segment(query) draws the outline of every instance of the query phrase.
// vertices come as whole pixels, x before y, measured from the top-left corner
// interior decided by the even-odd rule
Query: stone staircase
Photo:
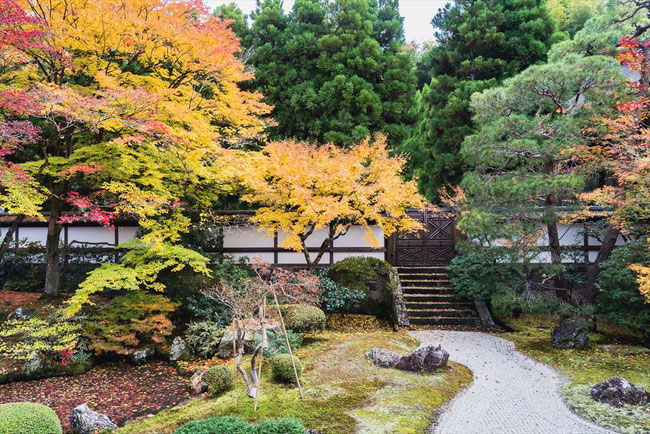
[[[456,298],[454,290],[447,275],[444,265],[436,266],[401,266],[397,267],[402,288],[408,318],[411,325],[422,326],[432,325],[463,326],[480,326],[480,321],[474,305],[471,301]]]

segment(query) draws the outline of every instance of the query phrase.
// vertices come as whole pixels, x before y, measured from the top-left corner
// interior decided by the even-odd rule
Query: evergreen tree
[[[250,31],[255,51],[251,61],[255,69],[256,76],[252,86],[264,94],[267,102],[275,107],[273,116],[277,123],[271,133],[275,138],[292,137],[324,143],[329,142],[342,146],[356,142],[375,132],[386,132],[393,147],[400,144],[407,135],[413,118],[409,113],[415,91],[412,56],[403,49],[404,40],[402,19],[398,13],[398,0],[297,0],[289,14],[284,14],[279,0],[261,1],[251,16],[252,24]]]
[[[554,24],[547,11],[542,0],[457,0],[443,7],[432,20],[432,25],[437,29],[435,36],[439,43],[424,56],[420,68],[429,69],[431,80],[421,91],[415,111],[418,115],[418,122],[402,149],[411,155],[411,172],[419,177],[421,190],[431,200],[437,199],[439,189],[449,184],[454,185],[460,181],[463,171],[463,162],[459,152],[463,138],[475,130],[470,109],[470,98],[472,94],[497,85],[500,81],[544,59],[551,42],[554,31]]]

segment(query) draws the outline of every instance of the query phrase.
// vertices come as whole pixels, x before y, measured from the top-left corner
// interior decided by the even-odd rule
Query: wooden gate
[[[397,266],[421,266],[441,264],[447,264],[455,255],[454,241],[455,237],[455,223],[453,218],[446,213],[435,212],[427,210],[412,210],[407,213],[413,218],[421,222],[423,230],[413,234],[395,234],[389,241],[389,262]]]

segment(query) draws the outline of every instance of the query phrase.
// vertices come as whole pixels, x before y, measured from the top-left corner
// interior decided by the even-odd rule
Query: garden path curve
[[[458,395],[444,408],[435,426],[431,428],[430,434],[596,434],[613,433],[578,417],[562,401],[560,391],[563,379],[556,371],[544,364],[532,360],[516,350],[513,343],[501,338],[482,333],[454,331],[431,330],[410,332],[423,343],[441,343],[443,348],[450,353],[450,359],[466,366],[473,371],[474,382]]]

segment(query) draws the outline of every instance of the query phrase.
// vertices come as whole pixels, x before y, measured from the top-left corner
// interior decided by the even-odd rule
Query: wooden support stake
[[[233,329],[233,372],[234,376],[233,381],[233,392],[234,402],[237,406],[237,387],[236,389],[238,371],[237,373],[237,363],[235,355],[237,354],[236,347],[236,331],[235,320],[234,318],[232,323]]]
[[[291,346],[285,326],[283,318],[278,300],[277,295],[274,289],[272,289],[277,310],[280,320],[282,330],[284,334],[292,364],[296,380],[299,390],[300,398],[303,399],[303,394],[302,389],[298,375],[293,355]]]
[[[257,381],[256,393],[254,405],[254,411],[257,411],[258,399],[259,395],[261,386],[261,376],[262,364],[264,359],[263,350],[264,352],[265,338],[266,337],[265,330],[265,325],[264,318],[265,320],[266,301],[266,297],[264,297],[261,313],[262,338],[261,345],[260,358],[258,370]]]

